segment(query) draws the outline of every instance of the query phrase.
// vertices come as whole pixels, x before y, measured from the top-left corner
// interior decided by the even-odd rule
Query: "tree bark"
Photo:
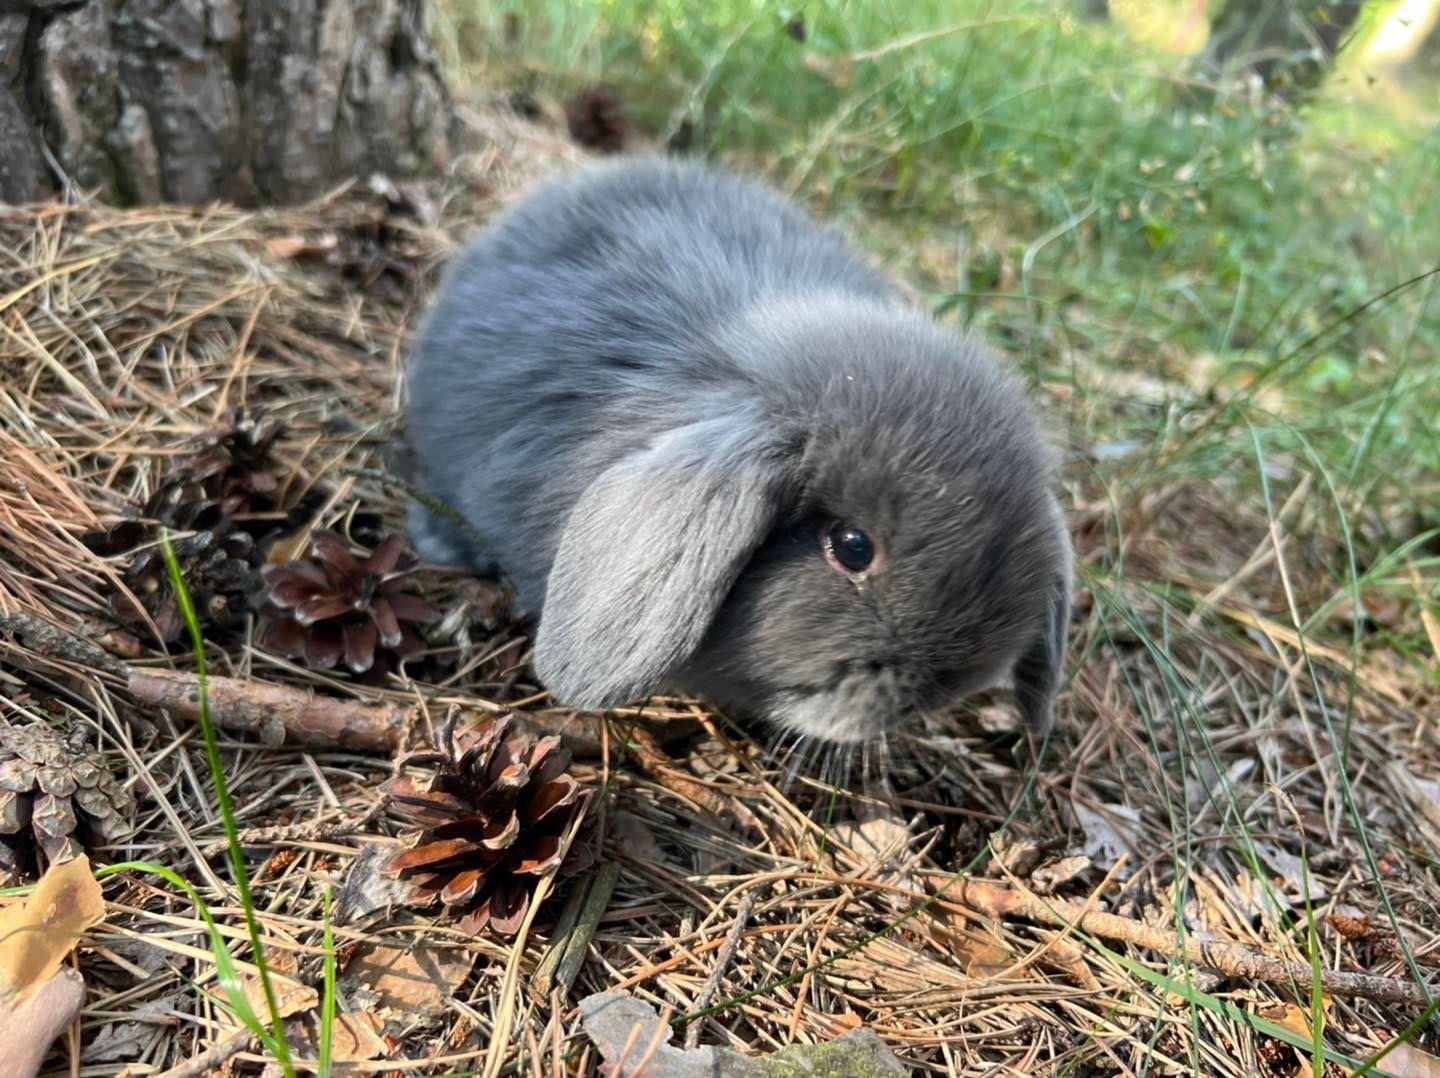
[[[1218,67],[1237,63],[1259,75],[1266,83],[1287,97],[1293,90],[1313,88],[1324,79],[1338,51],[1354,27],[1364,6],[1364,0],[1228,0],[1216,13],[1207,55]]]
[[[245,204],[302,202],[346,178],[378,171],[397,177],[434,171],[446,161],[451,110],[440,66],[429,35],[426,0],[0,0],[0,201],[20,202],[53,193],[66,183],[117,203],[165,201],[199,203],[220,198]]]

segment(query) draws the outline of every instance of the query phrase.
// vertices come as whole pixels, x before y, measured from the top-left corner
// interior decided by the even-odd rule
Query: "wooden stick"
[[[123,677],[127,671],[125,664],[96,645],[43,618],[20,611],[9,613],[0,612],[0,628],[11,632],[35,652],[46,657],[73,663]]]
[[[534,974],[528,982],[527,989],[532,999],[538,1004],[544,1004],[549,997],[554,981],[555,974],[567,948],[579,914],[594,877],[587,876],[574,882],[571,891],[552,931],[549,946]]]
[[[387,703],[368,704],[259,681],[245,681],[223,677],[207,678],[210,714],[221,729],[257,737],[263,744],[273,747],[288,741],[306,745],[389,752],[401,747],[406,731],[419,719],[417,708]],[[134,670],[129,673],[129,690],[137,701],[168,710],[171,714],[194,722],[199,716],[199,682],[193,674],[158,669]]]
[[[734,920],[726,936],[724,945],[717,956],[711,972],[690,1010],[695,1013],[703,1012],[711,1003],[737,950],[745,929],[753,912],[758,890],[750,888],[742,897]],[[687,1028],[685,1044],[686,1051],[698,1048],[703,1022],[691,1022]]]
[[[1177,940],[1174,929],[1153,926],[1102,911],[1089,910],[1077,902],[1044,899],[1027,890],[982,880],[965,880],[931,873],[930,878],[948,900],[997,918],[1020,917],[1058,928],[1077,928],[1094,936],[1136,945],[1165,954],[1173,954]],[[1310,965],[1283,960],[1208,934],[1185,933],[1184,954],[1189,961],[1217,969],[1229,976],[1274,984],[1310,985],[1314,974]],[[1425,1007],[1429,1001],[1423,987],[1409,981],[1380,975],[1344,971],[1320,970],[1322,988],[1333,995],[1362,998]]]
[[[624,729],[627,736],[627,758],[632,759],[638,767],[659,784],[721,819],[743,818],[730,799],[700,781],[682,774],[671,757],[665,751],[652,731],[638,724]]]
[[[597,870],[581,909],[578,920],[567,942],[555,976],[555,981],[563,997],[568,994],[583,964],[599,922],[607,911],[620,875],[620,864],[614,860],[604,862]]]
[[[212,676],[207,679],[210,712],[220,729],[256,738],[271,748],[286,742],[313,747],[389,753],[403,748],[407,732],[423,719],[417,705],[386,702],[366,703],[352,699],[317,694],[310,690],[265,682]],[[174,717],[198,721],[199,681],[192,673],[158,669],[129,669],[129,690],[138,702],[168,710]],[[517,722],[537,735],[558,734],[576,757],[596,756],[600,751],[603,718],[585,713],[568,713],[562,716],[528,712],[514,712]],[[476,718],[493,718],[493,712],[474,711],[461,717],[461,724]]]

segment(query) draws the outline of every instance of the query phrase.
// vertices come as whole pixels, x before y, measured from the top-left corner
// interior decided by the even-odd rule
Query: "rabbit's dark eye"
[[[868,534],[837,519],[824,530],[822,542],[827,558],[837,568],[847,573],[856,574],[862,573],[870,567],[875,557],[875,547]]]

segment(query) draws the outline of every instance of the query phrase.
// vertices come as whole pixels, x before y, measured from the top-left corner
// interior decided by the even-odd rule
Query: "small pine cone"
[[[172,539],[172,546],[203,627],[221,630],[233,626],[247,608],[249,596],[256,590],[262,553],[250,534],[233,530],[230,516],[215,502],[196,495],[196,487],[172,482],[161,488],[147,504],[146,516],[185,534]],[[175,644],[185,631],[181,608],[166,565],[157,530],[137,521],[125,520],[107,530],[83,537],[89,548],[107,557],[142,545],[122,571],[122,580],[130,594],[117,590],[110,595],[111,610],[122,623],[137,629],[145,625],[147,613],[165,644]]]
[[[503,934],[514,934],[527,914],[537,878],[552,869],[567,877],[589,865],[591,858],[587,834],[576,835],[595,795],[568,773],[571,758],[556,735],[536,740],[514,729],[514,717],[506,716],[457,738],[453,722],[448,724],[436,751],[411,754],[401,763],[433,769],[423,782],[402,774],[387,781],[383,788],[401,813],[421,827],[409,844],[390,859],[387,872],[411,882],[416,904],[440,904],[461,916],[459,928],[473,934],[487,927]]]
[[[285,429],[285,424],[277,419],[247,412],[243,408],[225,413],[223,425],[204,436],[208,445],[179,471],[182,478],[197,485],[231,515],[270,511],[275,506],[274,497],[280,482],[272,455],[273,446]]]
[[[379,655],[392,654],[403,658],[418,653],[425,644],[409,625],[433,622],[440,613],[426,601],[404,591],[405,579],[419,564],[406,550],[402,538],[392,534],[362,561],[355,557],[340,534],[323,529],[312,533],[313,560],[298,560],[264,570],[264,647],[287,658],[302,659],[313,669],[332,669],[342,661],[354,674],[369,672]]]
[[[115,781],[102,756],[86,750],[78,737],[69,742],[43,721],[19,726],[0,719],[0,868],[19,869],[30,846],[37,846],[47,864],[71,859],[91,843],[115,841],[129,833],[129,818],[134,808],[132,795]]]
[[[235,531],[218,539],[206,531],[172,543],[190,597],[204,629],[226,629],[234,627],[243,617],[259,581],[260,553],[249,533]],[[183,616],[160,548],[150,548],[139,555],[124,574],[125,583],[150,613],[167,644],[177,641],[185,630]],[[143,621],[122,593],[112,597],[112,609],[135,625]]]
[[[81,540],[90,550],[106,558],[126,553],[145,543],[158,542],[158,524],[171,531],[188,532],[210,532],[217,536],[225,535],[230,529],[230,522],[223,508],[194,484],[172,479],[165,482],[151,495],[139,512],[141,520],[131,516],[107,528],[83,534]]]
[[[566,103],[565,111],[569,133],[577,143],[604,154],[616,154],[625,150],[630,140],[631,129],[621,98],[612,87],[601,84],[589,88],[577,94]]]

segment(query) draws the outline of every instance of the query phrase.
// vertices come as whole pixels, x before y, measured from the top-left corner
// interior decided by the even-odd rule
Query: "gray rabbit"
[[[497,220],[455,260],[421,333],[408,372],[410,438],[424,489],[457,510],[488,543],[483,552],[453,523],[416,505],[410,530],[427,559],[508,572],[523,607],[539,613],[536,670],[557,701],[585,709],[619,705],[663,689],[703,694],[721,706],[819,739],[854,743],[882,734],[910,712],[933,712],[1009,676],[1029,724],[1048,731],[1065,655],[1072,554],[1054,492],[1054,461],[1015,382],[978,345],[906,307],[895,289],[838,238],[761,184],[704,166],[636,158],[587,167],[542,186]]]

